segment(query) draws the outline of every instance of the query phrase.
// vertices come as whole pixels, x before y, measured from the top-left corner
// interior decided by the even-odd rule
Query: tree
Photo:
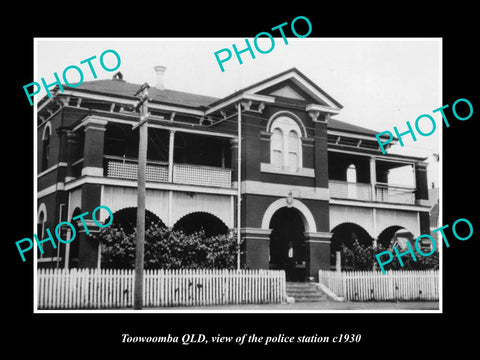
[[[392,261],[384,266],[385,270],[437,270],[439,267],[439,254],[437,250],[431,255],[426,257],[419,254],[413,246],[412,247],[416,258],[415,262],[410,255],[403,256],[402,259],[404,266],[402,267],[395,255],[393,249],[386,249],[379,243],[375,249],[372,245],[366,246],[359,244],[358,240],[355,240],[351,249],[342,244],[341,249],[342,265],[342,269],[357,271],[369,271],[373,269],[373,265],[377,262],[375,255],[387,250],[391,251],[393,253],[393,257]],[[399,251],[400,253],[404,251]]]
[[[151,222],[145,229],[145,246],[144,263],[145,269],[174,269],[187,268],[191,269],[202,268],[235,268],[238,246],[234,237],[227,234],[206,237],[204,230],[191,234],[186,234],[181,231],[167,229],[161,222]],[[113,226],[103,229],[98,235],[98,239],[103,243],[102,258],[102,266],[112,268],[134,268],[136,231],[127,235],[120,225]]]

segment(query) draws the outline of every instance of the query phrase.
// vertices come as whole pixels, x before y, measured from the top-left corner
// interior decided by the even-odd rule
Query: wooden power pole
[[[137,210],[136,233],[136,242],[134,288],[134,309],[141,310],[143,306],[143,293],[144,271],[144,252],[145,230],[145,199],[146,195],[145,178],[148,138],[148,120],[149,116],[148,109],[148,91],[149,85],[145,82],[134,96],[140,95],[140,100],[134,105],[134,110],[140,112],[140,121],[132,127],[132,130],[139,128],[139,141],[138,164],[138,175]]]

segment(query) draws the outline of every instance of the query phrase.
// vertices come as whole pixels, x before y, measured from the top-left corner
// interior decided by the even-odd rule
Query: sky
[[[243,64],[239,64],[235,56],[223,64],[225,71],[221,71],[214,55],[216,51],[226,48],[232,51],[232,43],[240,50],[246,47],[245,38],[123,38],[36,38],[34,82],[44,77],[47,83],[54,81],[54,71],[61,77],[64,68],[70,65],[79,66],[83,71],[85,81],[95,80],[86,65],[79,62],[95,55],[97,58],[92,61],[99,79],[110,79],[115,72],[108,72],[100,66],[99,57],[105,50],[113,49],[120,55],[121,63],[119,69],[127,82],[140,84],[147,82],[151,85],[155,84],[154,65],[166,65],[165,82],[166,88],[217,97],[223,97],[237,90],[293,67],[297,68],[344,107],[336,119],[377,131],[393,131],[393,126],[405,132],[407,120],[414,126],[416,118],[423,114],[430,114],[437,122],[437,130],[426,138],[418,135],[415,143],[409,135],[404,137],[405,147],[397,145],[391,148],[390,153],[427,157],[429,162],[428,181],[438,184],[439,166],[432,158],[431,153],[440,153],[442,126],[441,115],[431,113],[442,105],[441,52],[441,39],[435,38],[363,38],[288,38],[288,45],[281,38],[275,38],[274,50],[264,55],[254,49],[255,59],[247,52],[242,54]],[[259,45],[260,49],[267,49],[271,46],[269,38],[260,38]],[[426,133],[430,128],[428,123],[422,123],[421,127]],[[77,81],[72,70],[68,79],[73,83]],[[110,53],[104,60],[114,64]],[[46,94],[43,89],[36,101]]]

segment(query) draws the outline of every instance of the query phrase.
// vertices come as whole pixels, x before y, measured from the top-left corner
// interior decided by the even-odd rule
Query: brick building
[[[363,244],[380,243],[389,245],[399,231],[415,237],[430,232],[426,164],[422,158],[380,153],[374,131],[334,119],[343,106],[295,68],[290,69],[237,91],[223,99],[166,89],[162,81],[165,68],[156,66],[158,82],[149,89],[149,108],[146,201],[147,214],[173,228],[203,226],[211,233],[240,230],[243,252],[240,266],[250,268],[281,268],[287,270],[287,278],[300,281],[317,275],[319,269],[328,269],[335,264],[335,254],[342,242],[349,246],[355,238]],[[46,228],[52,229],[61,221],[72,221],[73,217],[102,205],[108,206],[116,216],[135,217],[138,146],[138,130],[131,130],[139,117],[133,108],[140,85],[126,82],[118,72],[112,79],[86,82],[75,88],[66,87],[51,98],[44,97],[38,104],[38,235],[43,238]],[[39,267],[98,267],[101,263],[101,243],[78,226],[77,238],[69,244],[38,254]],[[409,184],[400,186],[391,182],[391,173],[403,168],[411,179]],[[86,220],[92,235],[98,231],[92,220]],[[108,214],[100,211],[100,220],[105,221]],[[242,141],[239,145],[239,121]],[[240,198],[240,214],[236,216]]]

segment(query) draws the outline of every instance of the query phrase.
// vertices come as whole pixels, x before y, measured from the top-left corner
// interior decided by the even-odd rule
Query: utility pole
[[[134,288],[134,309],[141,310],[143,305],[144,260],[145,221],[145,199],[146,195],[145,180],[145,174],[147,154],[148,136],[148,120],[149,116],[148,109],[148,90],[149,86],[146,82],[141,87],[134,96],[141,95],[134,107],[134,111],[140,111],[140,121],[132,127],[132,130],[139,128],[139,141],[138,164],[138,172],[137,179],[138,183],[137,202],[136,242]]]
[[[238,135],[237,156],[237,243],[238,247],[237,258],[237,270],[240,270],[241,253],[240,249],[241,243],[241,181],[241,165],[242,153],[241,155],[242,148],[241,144],[242,142],[242,126],[241,105],[239,102],[237,105],[237,131]]]

